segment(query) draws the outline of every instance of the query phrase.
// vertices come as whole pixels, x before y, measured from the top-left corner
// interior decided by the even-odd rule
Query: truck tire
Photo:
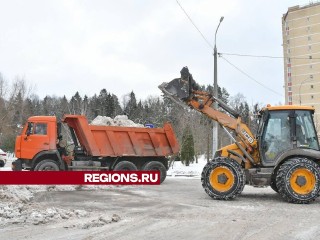
[[[239,163],[231,158],[218,157],[205,165],[201,175],[201,179],[202,185],[205,191],[211,198],[219,200],[229,200],[234,198],[242,192],[244,188],[246,181],[245,175],[244,171]]]
[[[138,170],[135,164],[131,162],[127,161],[122,161],[118,163],[117,163],[114,169],[112,170],[117,171],[136,171]]]
[[[165,180],[167,175],[167,171],[165,167],[161,162],[157,161],[151,161],[146,163],[145,163],[142,168],[143,171],[149,171],[156,170],[160,171],[160,183],[161,183]]]
[[[290,159],[281,165],[277,174],[276,183],[279,193],[285,200],[292,203],[305,204],[309,203],[313,201],[319,196],[320,186],[320,168],[318,164],[313,161],[309,159],[297,157]]]
[[[57,162],[53,160],[46,159],[41,161],[37,164],[36,165],[34,169],[34,171],[60,171],[59,166]]]

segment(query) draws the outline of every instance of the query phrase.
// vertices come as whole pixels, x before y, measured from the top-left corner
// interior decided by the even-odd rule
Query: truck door
[[[45,150],[49,150],[49,144],[48,127],[48,123],[44,122],[28,122],[28,126],[22,136],[21,143],[21,158],[26,159],[31,159],[38,153]]]

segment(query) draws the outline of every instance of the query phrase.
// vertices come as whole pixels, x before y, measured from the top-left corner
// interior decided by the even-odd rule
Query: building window
[[[312,100],[314,98],[312,94],[311,97]]]
[[[290,87],[292,86],[288,87],[288,91],[292,92],[290,91],[292,91],[292,87]]]
[[[313,85],[309,86],[312,88],[310,89],[313,89]]]
[[[291,63],[291,59],[289,58],[287,58],[287,62],[288,64]]]
[[[313,79],[313,75],[310,75],[310,79]]]
[[[290,40],[287,40],[287,44],[290,44]]]
[[[310,20],[310,18],[308,16],[307,19],[308,23]]]
[[[309,68],[312,69],[312,67],[314,66],[310,65]]]
[[[287,53],[289,54],[290,53],[290,49],[287,49]]]
[[[310,54],[309,59],[312,59],[312,56]]]
[[[311,36],[308,36],[308,40],[311,41]]]
[[[309,52],[310,51],[312,47],[311,46],[310,44],[308,47]]]
[[[288,84],[291,83],[291,76],[288,76]]]

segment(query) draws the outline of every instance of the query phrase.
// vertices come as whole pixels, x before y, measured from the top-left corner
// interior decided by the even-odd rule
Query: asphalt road
[[[208,239],[320,239],[320,199],[309,205],[290,204],[283,201],[281,197],[270,188],[255,188],[246,186],[242,195],[231,201],[222,201],[212,200],[203,190],[199,179],[168,178],[161,186],[128,186],[114,187],[106,190],[59,192],[50,192],[38,193],[33,200],[32,204],[37,204],[43,207],[55,207],[69,209],[82,209],[90,212],[92,216],[109,215],[117,214],[121,217],[120,221],[97,227],[91,227],[87,229],[81,229],[74,227],[66,227],[86,219],[62,220],[40,225],[12,225],[0,230],[0,239],[115,239],[119,240],[125,239]]]

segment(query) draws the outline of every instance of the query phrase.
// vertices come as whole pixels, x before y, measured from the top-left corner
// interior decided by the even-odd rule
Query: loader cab
[[[274,166],[277,156],[285,151],[298,148],[305,148],[319,150],[319,144],[313,120],[314,109],[306,106],[291,106],[277,106],[273,107],[269,106],[265,108],[261,111],[261,118],[258,131],[258,136],[260,144],[259,149],[261,157],[262,165],[267,166]]]

